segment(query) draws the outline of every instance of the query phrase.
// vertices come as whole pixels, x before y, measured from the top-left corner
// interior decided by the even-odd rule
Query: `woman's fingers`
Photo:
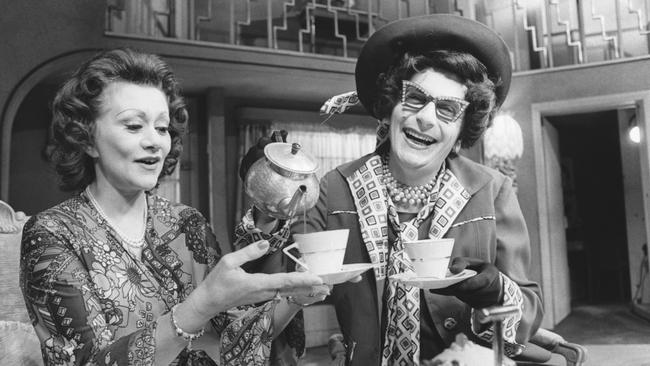
[[[234,252],[225,255],[221,260],[230,268],[234,268],[241,267],[245,263],[257,259],[261,257],[267,253],[269,247],[269,243],[265,240],[261,240]]]
[[[282,296],[297,296],[320,297],[327,297],[330,293],[330,288],[326,285],[320,285],[318,286],[304,287],[289,289],[291,290],[281,291]]]
[[[361,281],[362,279],[362,275],[359,275],[349,280],[348,281],[348,282],[357,283]]]
[[[322,279],[316,275],[308,272],[291,272],[289,273],[261,274],[251,274],[251,280],[257,281],[263,288],[273,288],[283,290],[290,290],[294,288],[318,286],[323,284]]]
[[[225,255],[211,273],[211,278],[203,283],[209,289],[206,293],[215,294],[220,294],[221,299],[212,299],[211,303],[233,306],[255,303],[268,300],[278,296],[292,296],[299,295],[317,297],[324,297],[330,294],[329,286],[325,285],[320,277],[312,273],[304,272],[276,273],[272,274],[258,273],[248,273],[240,269],[242,264],[260,257],[267,253],[269,246],[268,241],[259,241],[237,251]]]
[[[295,290],[282,296],[288,296],[293,297],[295,302],[302,305],[307,305],[312,304],[316,302],[323,301],[330,293],[330,287],[327,285],[322,285],[318,286],[315,286],[309,289],[308,288],[294,289]]]

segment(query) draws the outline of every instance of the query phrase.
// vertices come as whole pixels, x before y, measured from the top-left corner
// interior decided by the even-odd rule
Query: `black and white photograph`
[[[650,366],[650,0],[0,0],[0,365],[321,366]]]

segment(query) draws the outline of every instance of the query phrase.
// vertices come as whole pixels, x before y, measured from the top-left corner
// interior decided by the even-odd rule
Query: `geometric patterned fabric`
[[[235,226],[235,241],[233,245],[234,250],[239,250],[251,244],[260,240],[267,240],[269,243],[268,255],[272,254],[285,245],[291,233],[290,231],[291,225],[296,219],[295,217],[288,220],[278,222],[281,227],[278,231],[268,234],[256,227],[253,212],[253,206],[246,213],[239,224]],[[305,353],[306,341],[304,327],[304,315],[301,309],[289,322],[282,332],[289,347],[294,349],[297,357],[301,356]]]
[[[442,238],[471,196],[458,181],[451,171],[442,167],[428,201],[415,218],[404,223],[400,223],[396,209],[382,182],[384,164],[380,156],[373,156],[348,178],[348,183],[355,201],[363,240],[372,263],[381,264],[375,271],[376,278],[380,280],[391,275],[411,270],[395,257],[399,257],[408,263],[409,259],[403,255],[403,241],[417,240],[419,225],[433,213],[433,218],[429,233],[429,238]],[[385,281],[384,298],[386,302],[387,325],[382,354],[382,365],[417,365],[419,361],[419,352],[420,308],[419,289],[389,279]],[[388,224],[398,234],[392,243],[388,243]]]
[[[236,225],[235,230],[235,242],[233,245],[234,250],[239,250],[252,243],[262,240],[267,240],[269,243],[269,249],[267,254],[272,254],[284,245],[290,236],[290,228],[292,220],[288,220],[280,223],[282,227],[280,230],[272,234],[267,234],[255,226],[255,222],[253,216],[253,211],[252,207],[246,213],[239,224]]]
[[[519,310],[517,313],[504,319],[502,324],[504,344],[504,352],[507,356],[512,357],[520,354],[523,350],[524,346],[516,343],[516,332],[519,326],[522,316],[524,305],[523,295],[518,285],[503,273],[500,273],[500,278],[504,295],[502,304],[506,306],[516,305]],[[493,327],[490,328],[476,335],[487,342],[492,342],[494,335]],[[476,318],[474,309],[472,309],[472,314],[471,318],[472,325],[472,329],[476,329],[475,326]]]
[[[52,208],[33,216],[25,226],[22,241],[21,272],[20,283],[32,324],[41,342],[44,364],[71,365],[78,364],[153,365],[156,348],[156,329],[171,327],[169,319],[159,324],[161,316],[187,297],[215,266],[220,259],[219,246],[204,217],[196,210],[147,193],[146,244],[139,259],[125,249],[118,234],[97,211],[85,194],[81,193]],[[223,358],[232,364],[265,365],[271,348],[273,310],[274,304],[269,302],[245,311],[234,309],[218,314],[206,330],[213,336],[221,335]],[[184,349],[172,363],[176,365],[206,365],[216,363],[204,351]]]

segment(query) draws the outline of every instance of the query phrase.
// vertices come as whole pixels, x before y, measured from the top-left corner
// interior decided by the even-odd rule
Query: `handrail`
[[[300,54],[319,54],[350,58],[357,57],[361,46],[376,29],[393,20],[418,15],[444,12],[472,18],[498,31],[503,36],[513,53],[515,71],[543,69],[594,62],[613,61],[620,58],[647,55],[650,30],[646,24],[648,0],[611,0],[580,2],[569,0],[555,0],[494,2],[479,0],[444,2],[413,0],[195,0],[184,2],[170,0],[160,3],[165,9],[153,9],[149,2],[142,0],[127,2],[107,0],[105,30],[112,33],[213,42],[241,46],[263,47],[272,50],[295,51]],[[166,17],[166,22],[159,19],[161,15]]]

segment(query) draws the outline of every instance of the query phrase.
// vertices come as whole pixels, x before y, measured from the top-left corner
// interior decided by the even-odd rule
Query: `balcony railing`
[[[498,31],[511,49],[515,70],[520,71],[613,60],[649,54],[648,0],[426,0],[141,0],[137,1],[109,0],[107,4],[106,30],[110,32],[202,41],[289,51],[356,58],[363,43],[376,29],[393,20],[434,13],[451,13],[477,20]]]

